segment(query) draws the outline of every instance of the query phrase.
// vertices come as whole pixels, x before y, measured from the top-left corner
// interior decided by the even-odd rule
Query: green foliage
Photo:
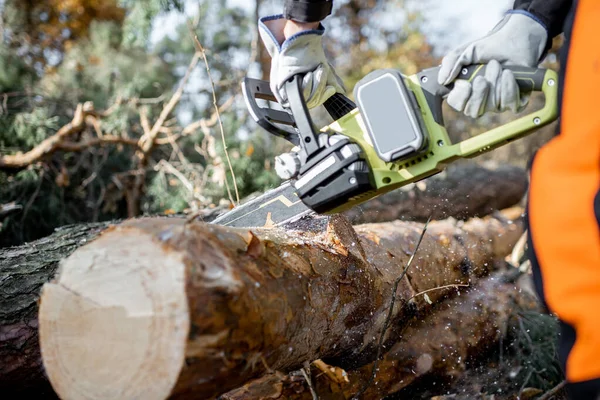
[[[21,91],[31,84],[32,79],[34,79],[34,71],[23,62],[22,58],[18,57],[14,51],[4,46],[0,46],[0,92],[10,92]]]
[[[97,110],[106,110],[120,100],[122,105],[113,108],[113,112],[101,121],[103,133],[119,136],[139,137],[141,133],[138,105],[135,99],[144,98],[168,97],[176,81],[176,74],[155,54],[141,48],[132,47],[124,50],[121,44],[122,28],[115,22],[93,21],[88,28],[88,34],[75,43],[65,52],[61,64],[36,77],[26,65],[15,63],[15,69],[5,71],[8,80],[13,79],[18,83],[4,89],[24,91],[7,98],[0,123],[0,155],[28,150],[55,133],[62,126],[71,121],[76,105],[90,100]],[[108,146],[80,154],[59,152],[44,161],[43,165],[16,172],[6,171],[0,175],[0,203],[15,201],[25,208],[1,222],[3,227],[0,233],[0,246],[14,244],[49,234],[53,228],[68,223],[119,218],[126,216],[125,200],[123,196],[122,183],[113,178],[116,173],[127,171],[136,166],[132,148]],[[162,107],[162,102],[152,102],[145,107],[149,119],[154,119]],[[14,53],[7,50],[0,52],[0,65],[11,64],[15,59]],[[78,135],[68,139],[76,142]]]
[[[241,197],[245,197],[251,194],[264,191],[267,188],[273,188],[282,182],[276,174],[272,163],[273,155],[271,148],[269,144],[271,138],[267,137],[264,132],[260,131],[247,141],[238,144],[238,148],[233,153],[232,161],[233,169],[236,173],[236,181]]]
[[[40,82],[41,90],[50,97],[74,104],[85,101],[92,101],[98,109],[110,107],[118,98],[140,97],[144,98],[157,97],[170,90],[175,82],[174,77],[167,65],[159,57],[140,48],[130,48],[124,51],[119,44],[122,33],[121,27],[113,23],[95,22],[90,27],[90,38],[83,39],[66,54],[63,63],[52,73],[45,75]]]
[[[22,147],[33,147],[41,142],[59,128],[58,123],[58,117],[49,115],[47,109],[43,108],[35,108],[30,112],[22,112],[16,115],[13,126],[13,132],[8,131],[10,137],[2,138],[3,133],[0,133],[0,144],[7,142],[11,139],[13,140],[10,145]]]
[[[180,181],[164,172],[156,173],[149,181],[147,192],[147,203],[145,208],[146,213],[151,214],[159,214],[169,210],[179,213],[181,213],[189,207],[189,203],[193,201],[193,196],[183,185]]]
[[[120,5],[127,10],[124,27],[123,44],[127,47],[144,47],[146,46],[154,18],[162,12],[174,10],[183,11],[183,4],[182,0],[119,0]]]

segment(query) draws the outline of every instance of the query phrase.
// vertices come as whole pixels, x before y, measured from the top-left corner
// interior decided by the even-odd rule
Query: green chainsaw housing
[[[473,158],[531,133],[555,120],[558,115],[558,76],[553,70],[509,66],[522,94],[540,90],[546,99],[543,108],[460,142],[452,143],[444,124],[442,104],[453,85],[443,86],[437,83],[439,67],[430,68],[408,77],[395,70],[376,70],[365,77],[354,87],[358,105],[338,92],[324,103],[324,107],[335,122],[317,130],[304,100],[302,75],[296,75],[284,84],[288,100],[283,108],[271,91],[269,82],[246,77],[242,83],[242,92],[252,118],[269,133],[287,140],[296,146],[292,151],[276,158],[275,167],[279,176],[287,180],[281,185],[219,216],[213,223],[235,227],[274,226],[291,223],[313,213],[330,215],[345,211],[368,200],[400,187],[426,178],[444,170],[448,164],[459,159]],[[472,65],[462,69],[456,79],[471,81],[486,74],[486,65]]]
[[[437,67],[404,78],[404,84],[414,94],[427,138],[427,146],[425,150],[412,157],[393,162],[385,162],[378,155],[367,132],[358,107],[333,123],[320,130],[329,134],[341,134],[350,138],[362,148],[371,171],[373,189],[353,197],[340,206],[324,212],[322,214],[334,214],[344,211],[368,200],[400,187],[423,179],[443,171],[448,164],[458,159],[472,158],[487,152],[530,134],[555,120],[558,116],[557,99],[557,73],[552,70],[533,70],[530,74],[537,74],[536,81],[541,78],[541,82],[534,82],[524,71],[516,77],[524,87],[529,85],[532,90],[541,89],[545,97],[545,103],[543,108],[505,124],[457,143],[452,143],[441,117],[441,95],[433,96],[424,89],[424,84],[437,77]],[[470,81],[479,74],[479,70],[470,74]]]

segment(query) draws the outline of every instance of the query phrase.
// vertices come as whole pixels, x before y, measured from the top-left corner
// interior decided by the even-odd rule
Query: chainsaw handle
[[[291,116],[288,112],[282,110],[278,110],[268,107],[260,107],[256,100],[259,99],[275,102],[277,101],[270,88],[269,82],[253,78],[245,77],[242,82],[242,92],[248,109],[252,117],[258,125],[272,134],[287,140],[295,145],[300,145],[300,138],[297,131],[296,115],[302,116],[308,114],[306,106],[302,107],[305,102],[302,92],[298,90],[298,85],[302,78],[299,74],[295,84],[296,87],[290,86],[289,90],[295,93],[294,98],[294,109]],[[336,121],[357,107],[348,97],[340,93],[336,93],[323,103],[323,105],[333,119]]]
[[[544,96],[544,107],[525,115],[519,115],[519,117],[501,125],[457,143],[452,143],[447,133],[442,114],[442,103],[444,96],[450,89],[437,83],[438,68],[432,68],[421,72],[409,78],[415,92],[427,109],[422,115],[430,133],[438,143],[437,153],[441,153],[440,160],[452,160],[458,158],[470,158],[486,152],[526,135],[550,123],[556,119],[558,114],[558,75],[553,69],[530,69],[518,67],[517,72],[518,82],[524,93],[528,90],[541,91]],[[469,69],[469,73],[462,75],[472,77],[485,72],[483,68],[477,70]]]
[[[256,100],[260,99],[272,102],[278,102],[270,89],[269,82],[251,78],[245,77],[242,82],[242,91],[246,105],[252,117],[258,125],[272,134],[287,140],[295,145],[299,145],[299,139],[297,133],[294,128],[295,124],[294,120],[287,112],[267,107],[260,107]]]
[[[437,78],[439,73],[440,66],[422,70],[417,75],[419,83],[424,93],[435,120],[439,125],[444,125],[444,121],[442,111],[442,104],[444,99],[454,87],[454,81],[446,86],[438,84]],[[522,93],[529,93],[533,91],[543,91],[546,73],[547,70],[542,68],[533,68],[517,66],[503,66],[504,69],[512,70],[518,85]],[[485,75],[487,64],[476,64],[470,66],[464,67],[459,75],[456,79],[461,80],[473,81],[476,77]]]
[[[306,153],[307,158],[318,151],[319,147],[317,136],[312,119],[305,101],[302,85],[303,81],[303,75],[297,74],[289,79],[285,84],[285,89],[288,100],[288,105],[297,128],[300,139],[300,144]]]
[[[502,68],[512,71],[521,92],[526,93],[533,91],[542,91],[544,80],[546,70],[541,68],[533,68],[517,66],[503,66]],[[473,81],[477,76],[484,76],[487,68],[487,64],[478,64],[464,67],[456,79],[461,80]],[[450,90],[453,86],[452,82],[448,87]]]

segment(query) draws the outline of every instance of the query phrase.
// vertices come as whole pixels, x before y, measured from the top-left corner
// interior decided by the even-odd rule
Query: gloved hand
[[[510,12],[497,24],[493,30],[484,37],[462,46],[452,51],[443,59],[438,78],[438,82],[443,85],[448,85],[458,76],[464,66],[483,63],[488,63],[484,76],[478,76],[471,82],[460,80],[455,81],[453,89],[447,97],[448,104],[457,111],[462,112],[475,119],[488,111],[499,112],[510,110],[517,112],[521,111],[526,105],[528,101],[528,96],[520,94],[514,74],[509,70],[503,70],[501,66],[508,65],[533,67],[537,66],[544,51],[548,37],[547,29],[527,12]]]
[[[303,80],[304,96],[308,107],[313,108],[320,105],[337,92],[346,93],[342,82],[326,58],[322,44],[322,38],[325,31],[321,24],[317,30],[309,30],[300,32],[289,37],[281,45],[276,37],[283,37],[282,31],[285,20],[282,14],[260,18],[259,23],[259,31],[263,42],[272,59],[271,63],[270,82],[271,89],[280,104],[287,105],[287,98],[284,88],[285,82],[294,75],[300,73],[305,73]]]

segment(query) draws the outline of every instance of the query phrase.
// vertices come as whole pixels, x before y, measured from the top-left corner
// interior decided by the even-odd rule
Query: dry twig
[[[202,55],[205,65],[209,81],[211,85],[213,102],[221,134],[224,151],[232,177],[233,185],[235,190],[237,203],[233,201],[226,178],[225,181],[230,199],[233,205],[239,204],[240,199],[236,181],[235,175],[227,149],[223,125],[220,115],[216,96],[215,85],[210,72],[210,68],[207,59],[205,50],[199,41],[197,35],[194,34],[190,27],[190,33],[192,34],[197,51]]]
[[[416,294],[409,299],[409,301],[421,295],[425,295],[430,292],[431,292],[448,288],[455,288],[464,287],[468,287],[471,285],[465,284],[448,284],[450,285],[446,285],[437,287],[422,291]]]
[[[180,82],[178,88],[169,101],[163,108],[158,118],[148,133],[143,135],[138,142],[140,149],[139,156],[142,163],[147,157],[147,156],[153,148],[158,134],[165,123],[167,118],[178,103],[183,93],[184,88],[188,81],[193,70],[196,66],[200,57],[200,53],[196,52],[192,58],[184,76]]]
[[[428,227],[431,217],[429,217],[425,224],[418,240],[414,251],[408,261],[406,266],[400,275],[395,281],[392,287],[392,291],[390,303],[388,310],[388,313],[384,322],[380,336],[377,348],[376,356],[373,363],[371,374],[369,379],[357,394],[351,400],[358,400],[365,392],[375,379],[378,363],[380,359],[385,335],[390,325],[397,294],[398,286],[408,271],[417,252]]]
[[[305,362],[304,366],[301,370],[301,373],[306,381],[312,396],[312,400],[318,400],[318,395],[312,383],[312,381],[310,377],[310,364],[307,362]]]
[[[541,396],[536,400],[549,400],[554,396],[558,394],[566,385],[567,384],[566,380],[564,380],[547,392]]]
[[[80,152],[85,150],[91,147],[95,147],[99,145],[112,144],[121,144],[130,146],[138,148],[138,143],[136,140],[109,135],[103,135],[102,137],[94,138],[81,142],[61,142],[56,144],[54,150],[60,150],[72,152]]]
[[[520,261],[525,252],[525,247],[527,243],[527,230],[522,235],[519,240],[515,245],[512,252],[510,257],[511,263],[514,267],[518,268],[520,265]]]

